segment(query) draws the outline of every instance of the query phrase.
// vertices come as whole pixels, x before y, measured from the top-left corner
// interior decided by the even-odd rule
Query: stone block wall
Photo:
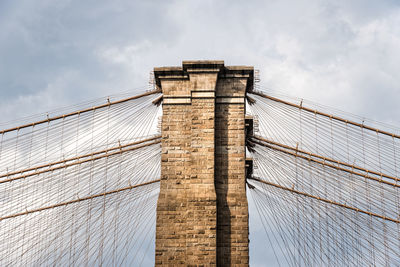
[[[161,180],[160,194],[157,205],[156,240],[156,266],[248,266],[249,259],[248,248],[248,212],[245,182],[245,94],[252,84],[253,67],[225,67],[223,61],[192,61],[183,63],[183,67],[173,67],[155,68],[156,82],[163,92],[162,145]]]

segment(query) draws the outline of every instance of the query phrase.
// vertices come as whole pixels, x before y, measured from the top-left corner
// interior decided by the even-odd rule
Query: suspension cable
[[[75,203],[92,199],[112,194],[143,186],[148,185],[155,183],[160,182],[160,179],[156,179],[158,180],[154,180],[147,182],[139,184],[133,185],[118,189],[97,194],[69,201],[58,203],[53,205],[40,208],[31,210],[2,217],[0,217],[0,221],[7,219],[14,218],[20,216],[38,212],[63,206],[69,205]]]
[[[314,157],[322,159],[324,161],[326,161],[334,163],[345,166],[350,168],[359,170],[368,173],[387,178],[396,181],[400,181],[400,179],[396,177],[390,175],[360,167],[356,165],[347,163],[342,161],[336,160],[323,156],[322,156],[309,152],[296,148],[285,145],[259,136],[252,136],[254,139],[272,144],[277,146],[304,154],[311,156],[309,157]],[[365,175],[360,174],[363,176]]]
[[[283,149],[273,146],[264,143],[254,139],[251,141],[262,146],[276,150],[292,156],[299,157],[319,164],[342,171],[346,172],[363,177],[367,179],[382,183],[395,187],[400,188],[400,184],[393,183],[388,181],[371,176],[367,174],[363,174],[352,170],[334,165],[320,160],[315,159],[310,156],[310,157],[299,154]]]
[[[98,151],[92,153],[74,157],[59,161],[53,162],[46,164],[33,167],[26,169],[15,171],[0,175],[0,178],[2,178],[31,171],[36,171],[43,168],[48,167],[55,165],[66,163],[70,161],[77,160],[88,157],[92,157],[99,154],[107,153],[111,151],[121,149],[135,145],[148,142],[151,141],[161,138],[161,135],[157,135],[157,136],[150,138],[145,139],[116,147],[109,148],[104,150]],[[2,182],[4,181],[0,181],[0,185]]]
[[[287,105],[301,109],[306,111],[312,113],[332,119],[346,123],[355,126],[372,131],[395,138],[400,139],[400,135],[399,135],[385,131],[372,127],[359,123],[352,121],[336,116],[329,114],[316,110],[311,109],[303,106],[304,105],[299,105],[274,97],[270,96],[258,91],[252,91],[251,94],[257,95],[267,99]]]
[[[101,151],[98,153],[107,153],[104,155],[98,156],[83,160],[74,162],[67,164],[62,165],[36,172],[18,176],[8,179],[0,181],[0,184],[8,182],[10,182],[21,179],[31,176],[37,175],[48,172],[69,167],[80,164],[104,158],[107,158],[114,155],[121,154],[125,152],[136,150],[145,147],[161,143],[161,140],[158,140],[151,142],[137,146],[130,148],[126,149],[119,149],[120,148],[121,147],[113,148],[118,150],[116,151],[108,154],[107,152]]]
[[[332,200],[326,199],[303,192],[293,189],[282,186],[278,184],[273,183],[254,177],[249,177],[248,179],[252,180],[281,189],[292,192],[293,193],[301,195],[321,201],[330,204],[344,208],[361,213],[374,217],[389,221],[396,223],[400,223],[400,220],[395,219],[378,214],[363,210],[337,202]]]
[[[61,119],[64,119],[71,116],[77,115],[88,112],[98,109],[104,108],[109,106],[126,102],[132,100],[147,96],[161,92],[161,90],[157,89],[142,94],[127,98],[115,101],[85,109],[53,117],[49,117],[46,119],[19,126],[3,130],[0,131],[0,134],[4,134],[8,132],[19,130],[24,129],[22,128],[32,127],[41,124]]]

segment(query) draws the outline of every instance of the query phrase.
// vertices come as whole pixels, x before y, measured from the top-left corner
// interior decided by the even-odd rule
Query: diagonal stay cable
[[[104,158],[107,158],[111,156],[121,154],[125,152],[136,150],[145,147],[161,143],[161,140],[158,140],[136,146],[126,149],[120,149],[120,148],[120,147],[113,148],[113,150],[118,149],[117,151],[110,153],[106,153],[109,151],[102,151],[99,153],[105,153],[104,155],[96,156],[98,157],[93,157],[83,160],[77,161],[67,164],[50,168],[40,171],[14,177],[0,181],[0,185],[2,183],[10,182],[28,177],[56,170],[65,168],[84,163],[93,161]],[[77,158],[81,158],[91,156],[91,154],[90,154],[82,156]]]
[[[122,188],[97,194],[64,202],[58,203],[53,205],[40,208],[31,210],[2,217],[0,217],[0,221],[25,215],[34,213],[46,210],[51,209],[76,203],[83,201],[90,200],[95,198],[102,197],[124,191],[152,184],[159,182],[160,182],[160,179],[156,179],[151,181],[129,186]]]
[[[38,121],[15,127],[3,130],[0,131],[0,134],[4,134],[8,132],[15,131],[25,128],[30,127],[41,124],[46,123],[57,120],[62,119],[73,116],[92,111],[98,109],[104,108],[109,106],[126,102],[132,100],[140,98],[146,96],[158,93],[161,93],[161,90],[156,89],[142,94],[123,99],[96,106],[77,111],[72,112],[70,113],[48,118],[43,120]]]
[[[253,142],[262,146],[279,151],[292,156],[302,158],[306,160],[310,161],[335,169],[363,177],[367,179],[386,184],[395,187],[400,188],[400,184],[393,183],[388,181],[371,176],[367,174],[364,174],[350,170],[346,168],[340,167],[333,164],[327,163],[327,162],[315,159],[310,156],[305,156],[304,155],[293,152],[270,145],[266,144],[255,139],[252,139],[251,143],[252,142]],[[309,155],[309,153],[305,153],[307,154]]]
[[[2,178],[18,174],[21,174],[25,172],[34,171],[47,167],[52,167],[50,166],[66,163],[70,161],[76,160],[101,154],[111,152],[109,151],[117,150],[139,144],[144,143],[155,140],[161,138],[161,135],[157,135],[157,136],[150,138],[145,139],[116,147],[112,147],[112,148],[94,152],[92,153],[74,157],[59,161],[53,162],[47,164],[36,166],[26,169],[15,171],[0,175],[0,178]],[[0,181],[0,185],[2,182],[4,181]]]
[[[400,220],[395,219],[378,214],[350,206],[331,200],[323,198],[293,189],[282,186],[278,184],[272,183],[265,180],[254,177],[247,178],[251,180],[252,180],[281,189],[292,192],[293,193],[305,196],[314,199],[330,204],[344,208],[361,213],[374,217],[385,220],[400,224]]]
[[[322,116],[348,124],[355,126],[372,131],[395,138],[400,139],[400,135],[399,135],[385,131],[372,127],[359,123],[349,120],[333,115],[329,114],[316,110],[292,103],[275,97],[270,96],[258,91],[252,91],[251,94],[257,95],[264,98],[287,105],[301,109],[306,111],[312,113]]]
[[[272,144],[277,146],[304,154],[311,156],[309,157],[314,157],[330,162],[345,166],[350,168],[373,174],[379,176],[387,178],[396,181],[400,181],[400,179],[396,177],[386,174],[367,169],[356,165],[333,159],[323,156],[319,155],[286,145],[267,139],[260,136],[252,136],[254,139]]]

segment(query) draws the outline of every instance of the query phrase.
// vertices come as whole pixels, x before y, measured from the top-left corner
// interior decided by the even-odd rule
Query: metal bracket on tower
[[[252,152],[254,151],[253,146],[254,148],[254,143],[251,142],[250,139],[254,134],[254,121],[253,116],[246,115],[245,118],[245,123],[246,145],[247,149]]]
[[[253,174],[253,159],[251,158],[246,158],[245,162],[246,172],[246,180],[250,178]]]
[[[245,118],[245,124],[246,138],[248,138],[254,135],[254,123],[253,116],[246,115]]]

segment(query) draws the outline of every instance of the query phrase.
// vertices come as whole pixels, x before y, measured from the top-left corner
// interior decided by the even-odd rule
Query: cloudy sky
[[[223,59],[229,65],[254,65],[260,72],[263,86],[285,94],[304,98],[370,118],[400,125],[400,109],[398,105],[400,94],[400,6],[399,1],[347,1],[315,1],[311,0],[287,1],[133,1],[119,0],[115,1],[29,0],[0,0],[0,100],[1,122],[111,94],[128,91],[147,84],[150,70],[155,66],[180,65],[182,60],[195,59]]]
[[[1,122],[112,94],[129,91],[147,84],[150,72],[154,66],[180,65],[182,60],[201,59],[223,59],[226,65],[251,65],[260,70],[262,86],[284,94],[304,98],[369,118],[400,126],[400,17],[400,2],[396,0],[367,1],[361,0],[340,0],[324,1],[320,0],[210,1],[160,1],[38,0],[0,0],[0,102]]]

